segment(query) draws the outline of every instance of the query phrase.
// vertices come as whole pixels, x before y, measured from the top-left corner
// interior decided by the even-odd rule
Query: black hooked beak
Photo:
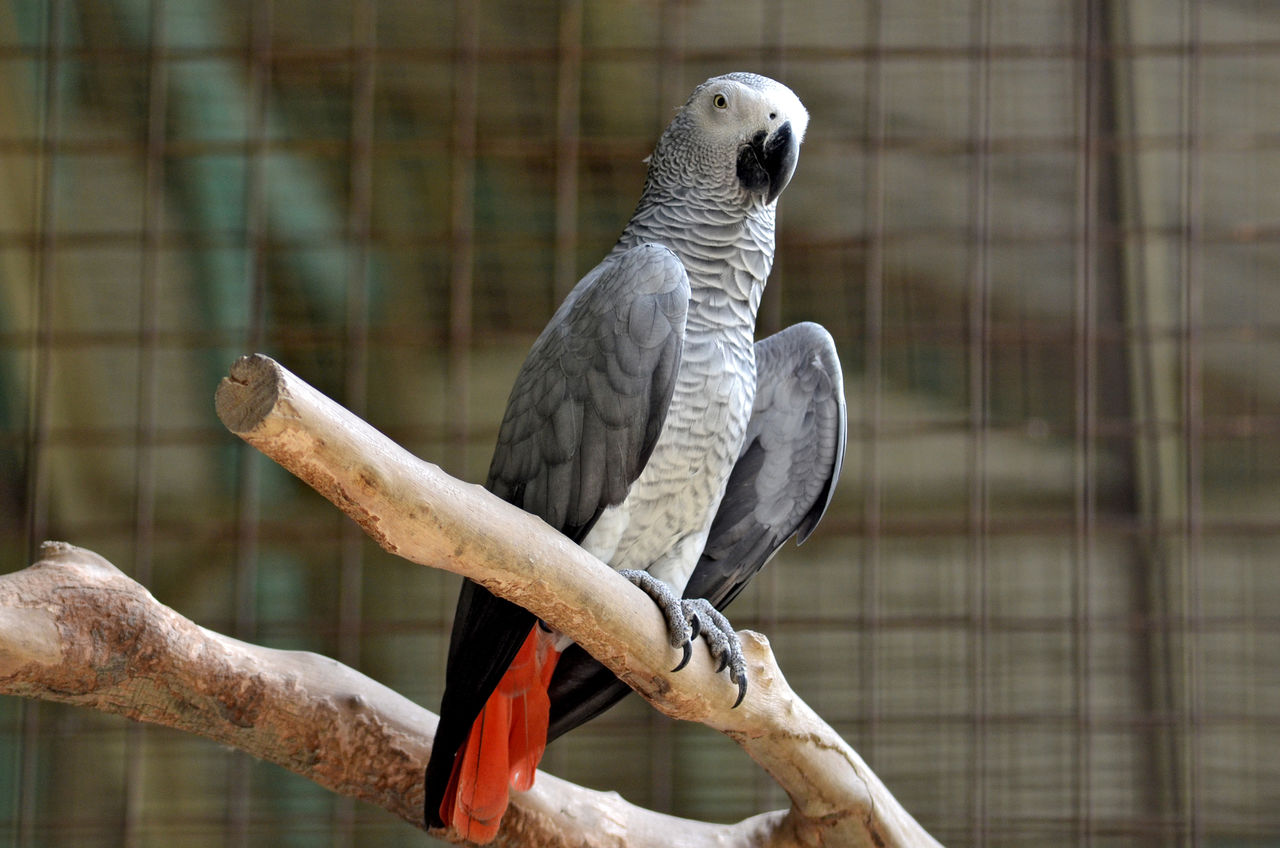
[[[764,194],[766,204],[774,202],[788,184],[794,172],[798,158],[798,144],[788,120],[780,126],[770,135],[762,130],[740,149],[737,161],[737,177],[745,190]]]

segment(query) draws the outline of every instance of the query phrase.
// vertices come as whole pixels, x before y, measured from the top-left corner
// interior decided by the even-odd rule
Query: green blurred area
[[[817,319],[842,347],[851,439],[842,482],[825,522],[804,549],[787,548],[729,611],[736,625],[766,632],[792,685],[856,747],[909,810],[947,845],[1280,845],[1280,448],[1280,239],[1280,10],[1265,2],[942,2],[456,2],[297,0],[14,0],[0,6],[0,565],[23,568],[43,537],[95,549],[198,624],[256,642],[335,656],[433,710],[437,705],[457,579],[387,556],[318,495],[239,443],[216,422],[211,394],[237,355],[265,351],[413,451],[472,482],[482,479],[509,385],[526,350],[569,284],[609,248],[638,198],[646,154],[673,110],[705,76],[745,68],[782,78],[813,116],[797,174],[780,205],[779,253],[759,328]],[[195,738],[67,707],[0,700],[0,842],[17,845],[421,845],[431,840],[379,811],[335,798],[304,780]],[[787,804],[779,789],[729,741],[703,728],[672,724],[635,699],[551,747],[546,769],[678,815],[730,821]]]

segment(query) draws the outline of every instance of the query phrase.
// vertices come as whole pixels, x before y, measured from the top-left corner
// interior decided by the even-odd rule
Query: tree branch
[[[766,817],[772,833],[758,844],[877,846],[937,845],[907,813],[852,748],[788,687],[763,635],[742,632],[751,685],[741,707],[731,710],[736,688],[717,672],[704,646],[683,671],[671,673],[675,660],[660,613],[640,590],[535,517],[504,502],[478,486],[462,483],[416,457],[267,357],[256,355],[239,359],[217,389],[217,413],[228,428],[338,505],[387,551],[416,562],[462,574],[526,608],[572,638],[666,715],[706,724],[730,736],[773,776],[791,798],[792,808],[785,817]]]
[[[41,560],[25,570],[0,576],[0,693],[73,704],[202,735],[293,771],[335,792],[375,804],[422,828],[422,784],[437,717],[390,689],[329,658],[308,652],[284,651],[252,645],[202,628],[155,600],[147,590],[93,552],[62,543],[45,542]],[[640,847],[720,845],[745,848],[790,845],[784,813],[771,813],[730,825],[713,825],[661,815],[629,804],[615,794],[589,790],[541,773],[534,790],[515,796],[496,844],[598,847],[617,846],[619,836]]]

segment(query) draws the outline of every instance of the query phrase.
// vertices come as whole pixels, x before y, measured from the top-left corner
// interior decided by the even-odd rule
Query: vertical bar
[[[348,168],[349,192],[345,239],[347,244],[346,303],[343,386],[346,405],[359,415],[366,415],[368,401],[370,266],[372,215],[372,158],[375,84],[376,16],[371,0],[359,0],[352,6],[352,54],[354,58]],[[345,664],[358,664],[360,652],[361,604],[363,533],[350,522],[343,522],[338,633],[338,659]]]
[[[450,299],[447,395],[451,401],[447,425],[452,460],[450,472],[457,476],[466,477],[469,427],[470,369],[470,348],[472,340],[474,251],[474,203],[478,70],[478,19],[477,0],[457,0],[454,40],[454,89],[451,140],[450,239]]]
[[[990,94],[990,14],[987,2],[975,2],[971,7],[971,42],[976,46],[970,83],[970,111],[973,161],[969,190],[972,213],[969,259],[968,326],[969,426],[968,472],[969,478],[968,518],[971,562],[969,591],[972,619],[971,672],[971,705],[974,736],[974,766],[972,806],[972,844],[981,845],[987,840],[987,640],[989,629],[987,602],[988,500],[986,476],[989,376],[989,294]]]
[[[880,436],[882,431],[884,278],[886,110],[884,104],[882,0],[870,0],[867,5],[867,31],[870,42],[864,73],[866,106],[864,150],[867,158],[865,213],[868,229],[864,285],[864,351],[865,367],[861,445],[863,476],[863,558],[860,574],[863,626],[860,655],[863,702],[860,712],[865,716],[866,732],[859,746],[866,761],[874,763],[879,722],[877,638],[881,629],[879,595],[881,557],[882,485],[880,463]]]
[[[272,52],[271,40],[272,0],[262,0],[252,5],[247,57],[249,86],[246,192],[245,273],[250,282],[250,303],[246,305],[247,319],[245,349],[260,350],[263,340],[266,291],[266,158],[268,153],[267,120]],[[260,552],[259,524],[261,488],[261,464],[256,452],[238,447],[234,633],[239,638],[251,640],[257,632],[258,563]],[[227,844],[238,847],[250,845],[252,759],[233,753],[229,770],[228,827]]]
[[[39,543],[49,536],[48,448],[51,411],[53,293],[56,269],[56,176],[61,144],[61,76],[64,53],[65,5],[63,0],[51,0],[47,7],[43,53],[43,95],[40,118],[40,137],[38,218],[35,242],[36,286],[33,294],[36,319],[34,347],[30,361],[30,396],[25,454],[26,475],[25,526],[29,558],[33,562]],[[17,831],[19,845],[25,848],[36,845],[36,826],[38,817],[39,743],[41,727],[40,701],[24,699],[20,706],[22,737]]]
[[[376,11],[371,0],[357,0],[352,4],[351,23],[352,72],[348,169],[349,193],[345,226],[346,258],[346,306],[343,385],[346,406],[363,417],[368,407],[370,267],[372,216],[372,157],[376,71]],[[358,668],[361,655],[364,533],[350,521],[341,521],[339,533],[340,562],[338,594],[337,659],[344,664]],[[332,843],[335,847],[356,845],[356,805],[352,798],[342,797],[334,799]]]
[[[154,551],[155,493],[154,452],[157,429],[157,309],[161,236],[164,224],[164,176],[165,138],[168,104],[168,65],[164,0],[151,0],[148,12],[148,88],[143,210],[138,317],[138,390],[135,434],[134,577],[145,586],[151,585]],[[123,844],[131,848],[142,843],[141,824],[144,799],[146,726],[138,722],[127,727],[125,754]]]
[[[577,281],[578,207],[578,179],[580,136],[580,95],[581,91],[583,7],[582,0],[564,0],[560,4],[558,48],[555,157],[555,231],[553,289],[554,304],[561,302]]]
[[[686,13],[684,0],[662,0],[660,12],[659,82],[660,93],[658,131],[666,125],[674,108],[684,103],[689,91],[685,91],[684,70],[686,35]]]
[[[135,439],[136,465],[135,477],[134,564],[136,579],[145,585],[150,585],[153,553],[155,491],[153,450],[157,429],[157,308],[159,277],[159,259],[164,221],[165,137],[168,106],[168,59],[165,47],[165,0],[151,0],[149,9],[148,86],[148,107],[145,149],[143,213],[138,311],[139,393],[137,400]]]
[[[267,258],[266,207],[266,158],[269,152],[267,133],[267,103],[270,85],[272,0],[254,3],[250,26],[248,69],[249,77],[248,160],[246,170],[246,230],[244,238],[246,251],[244,272],[250,281],[250,303],[246,305],[246,349],[258,350],[263,343],[266,290],[265,283]],[[250,451],[242,451],[238,492],[235,632],[237,636],[247,638],[253,635],[257,626],[256,601],[258,547],[259,465]]]
[[[1202,453],[1203,431],[1202,398],[1203,363],[1201,350],[1203,233],[1200,155],[1201,108],[1200,99],[1200,4],[1194,0],[1187,0],[1184,13],[1187,23],[1187,50],[1182,81],[1182,99],[1185,104],[1185,133],[1183,141],[1183,212],[1180,266],[1184,274],[1182,343],[1184,468],[1186,476],[1184,513],[1180,616],[1184,634],[1181,653],[1184,709],[1182,718],[1185,812],[1188,845],[1197,846],[1201,843],[1202,826],[1200,780],[1201,705],[1199,671],[1201,624],[1200,564],[1203,557],[1202,516]]]
[[[38,219],[34,249],[36,253],[36,282],[33,313],[37,316],[31,369],[29,418],[26,445],[27,483],[25,524],[29,558],[34,560],[40,542],[47,538],[49,522],[49,493],[47,483],[47,451],[49,439],[53,340],[52,329],[57,250],[56,213],[56,175],[61,146],[61,75],[63,59],[64,0],[52,0],[48,6],[46,40],[43,53],[45,90],[40,119],[40,137]]]
[[[1115,123],[1134,142],[1132,151],[1116,157],[1119,223],[1136,236],[1123,239],[1120,267],[1125,341],[1125,364],[1129,377],[1128,413],[1133,422],[1134,492],[1139,534],[1135,556],[1138,576],[1137,615],[1150,623],[1147,638],[1139,638],[1139,707],[1149,724],[1149,742],[1145,747],[1150,779],[1143,784],[1156,834],[1169,843],[1180,841],[1185,818],[1184,739],[1174,718],[1186,710],[1178,615],[1185,588],[1176,584],[1186,574],[1182,527],[1185,523],[1187,474],[1184,435],[1182,326],[1185,295],[1178,290],[1185,270],[1174,267],[1180,252],[1159,237],[1177,228],[1182,217],[1164,198],[1165,187],[1180,181],[1179,163],[1171,173],[1164,159],[1142,155],[1140,141],[1162,123],[1160,90],[1172,82],[1165,73],[1138,59],[1125,57],[1114,60]],[[1162,26],[1166,17],[1141,4],[1114,4],[1107,7],[1114,46],[1137,45]]]
[[[763,5],[763,13],[761,19],[762,29],[760,34],[761,54],[761,63],[765,74],[773,77],[786,84],[785,20],[787,4],[782,0],[766,0]]]
[[[1100,207],[1098,189],[1099,121],[1102,71],[1099,0],[1088,0],[1082,5],[1083,55],[1077,62],[1076,102],[1082,105],[1077,114],[1077,145],[1075,291],[1073,338],[1074,380],[1076,396],[1074,431],[1074,586],[1072,606],[1073,677],[1076,755],[1073,785],[1077,845],[1088,846],[1093,844],[1092,800],[1091,635],[1092,624],[1090,598],[1092,565],[1095,558],[1097,389],[1097,280],[1095,258],[1099,253],[1098,214]]]

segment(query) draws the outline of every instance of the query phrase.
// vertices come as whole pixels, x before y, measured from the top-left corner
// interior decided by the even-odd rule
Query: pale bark
[[[668,644],[661,615],[641,591],[536,518],[402,450],[377,431],[263,355],[239,359],[217,392],[217,411],[228,428],[328,497],[389,551],[412,561],[465,575],[527,608],[583,646],[660,710],[672,717],[702,722],[730,736],[770,773],[792,800],[792,807],[726,826],[686,821],[636,808],[611,793],[592,792],[540,772],[533,791],[514,795],[498,844],[554,846],[936,846],[849,745],[788,687],[763,635],[743,631],[750,685],[742,706],[731,709],[736,691],[700,643],[685,670],[670,672],[679,655]],[[0,579],[0,691],[77,703],[203,734],[284,766],[340,793],[367,800],[421,825],[422,776],[436,720],[432,714],[337,662],[313,655],[256,647],[204,630],[154,601],[144,589],[89,552],[57,545],[33,568]]]
[[[0,693],[68,703],[202,735],[293,771],[335,792],[372,803],[422,828],[422,784],[437,717],[390,689],[329,658],[312,653],[277,650],[249,644],[200,627],[154,599],[146,589],[93,552],[62,543],[45,542],[40,561],[23,570],[0,576]],[[601,848],[623,844],[645,847],[723,845],[738,848],[789,844],[781,811],[730,825],[712,825],[661,815],[629,804],[615,794],[592,791],[541,773],[533,790],[515,795],[496,845]]]
[[[789,822],[801,844],[856,845],[905,845],[936,844],[888,791],[855,751],[788,687],[763,635],[742,632],[750,679],[746,700],[733,710],[735,689],[700,644],[687,668],[673,674],[677,654],[668,645],[662,618],[652,602],[638,589],[538,519],[404,451],[379,432],[265,356],[255,355],[238,360],[217,391],[217,412],[228,428],[332,500],[387,550],[412,561],[464,575],[528,609],[577,642],[666,715],[707,724],[731,737],[771,774],[792,800]]]

